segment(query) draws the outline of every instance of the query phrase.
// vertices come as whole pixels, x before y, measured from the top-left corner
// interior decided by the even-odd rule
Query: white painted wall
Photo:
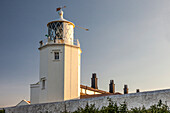
[[[103,93],[93,92],[96,94],[101,94]]]
[[[48,80],[47,82],[48,78],[48,55],[49,57],[48,52],[49,52],[48,48],[43,48],[45,49],[41,49],[40,52],[40,65],[39,80],[40,84],[39,97],[39,103],[47,102],[47,88]],[[42,79],[45,79],[46,80],[45,89],[42,90]]]
[[[31,104],[35,104],[39,103],[39,95],[40,85],[38,84],[31,84],[30,87],[30,100]]]
[[[82,93],[91,95],[98,94],[102,94],[94,91],[93,91],[85,89],[81,89],[81,91]]]
[[[64,81],[65,79],[64,84],[64,100],[66,100],[78,98],[80,97],[80,58],[81,52],[80,47],[68,45],[66,45],[65,48],[65,52],[64,59],[65,57],[64,64],[64,70],[65,68],[64,73],[65,76]]]
[[[62,45],[54,45],[52,46],[48,46],[49,49],[48,56],[49,54],[48,59],[48,75],[47,84],[48,96],[47,94],[48,98],[47,100],[48,102],[63,101],[64,95],[64,46]],[[54,52],[59,52],[59,60],[54,60]]]
[[[56,44],[48,44],[44,46],[39,49],[40,51],[40,84],[39,99],[39,103],[52,102],[60,101],[78,98],[80,97],[80,58],[81,52],[80,47],[72,45],[62,44],[58,44],[54,43]],[[60,56],[59,55],[59,60],[54,60],[54,52],[55,52],[58,51]],[[45,85],[45,89],[42,89],[42,79],[46,81]]]
[[[80,48],[79,47],[78,54],[78,96],[80,99],[80,91],[81,91],[80,86],[80,82],[81,78],[80,80],[81,74],[80,76],[81,70],[81,54],[82,52]]]
[[[42,47],[40,50],[40,95],[39,101],[40,103],[49,102],[62,101],[64,97],[64,90],[63,92],[64,86],[64,60],[63,52],[64,46],[60,44],[50,44],[45,47]],[[55,51],[59,51],[59,60],[54,60],[54,52],[57,52]],[[42,89],[42,83],[41,79],[45,79],[45,89]]]
[[[100,109],[104,106],[106,106],[109,104],[108,97],[112,99],[111,100],[118,103],[119,104],[124,103],[122,102],[126,101],[128,109],[136,107],[142,107],[143,105],[147,108],[154,104],[157,104],[160,99],[161,99],[164,104],[167,103],[167,106],[170,107],[170,89],[166,89],[168,90],[153,91],[147,92],[143,92],[131,94],[119,95],[115,95],[99,97],[92,98],[86,99],[81,99],[73,100],[69,101],[52,103],[40,104],[24,106],[20,106],[12,107],[5,108],[5,113],[38,113],[42,112],[43,113],[45,112],[60,113],[65,110],[67,110],[67,112],[72,112],[76,110],[80,107],[85,107],[87,103],[90,104],[95,104],[95,107]]]
[[[94,91],[86,90],[86,94],[93,95],[94,95]]]

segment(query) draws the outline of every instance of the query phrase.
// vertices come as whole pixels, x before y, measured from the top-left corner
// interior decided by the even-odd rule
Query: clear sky
[[[108,85],[110,80],[113,79],[116,85],[116,91],[123,93],[123,85],[127,84],[129,88],[129,92],[132,93],[137,89],[141,91],[145,91],[170,88],[170,6],[170,0],[83,0],[6,0],[1,0],[0,3],[0,107],[15,105],[23,99],[29,100],[30,90],[29,85],[38,81],[39,73],[39,53],[38,49],[40,40],[45,39],[45,35],[47,32],[46,24],[52,20],[57,18],[56,8],[59,6],[68,6],[64,10],[64,18],[71,21],[77,25],[82,27],[89,28],[89,32],[85,31],[81,29],[75,28],[75,38],[80,40],[82,52],[81,69],[81,84],[90,86],[90,79],[92,73],[96,72],[99,79],[99,89],[108,91]]]

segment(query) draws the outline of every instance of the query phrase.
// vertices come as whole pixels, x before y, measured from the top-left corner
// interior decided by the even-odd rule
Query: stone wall
[[[142,107],[143,105],[147,108],[154,104],[157,104],[160,99],[161,99],[163,103],[166,103],[169,107],[170,105],[170,89],[166,89],[168,90],[163,90],[144,92],[136,93],[121,95],[116,95],[99,97],[86,99],[80,99],[67,101],[61,102],[48,103],[38,104],[29,105],[12,107],[5,108],[5,113],[59,113],[66,110],[72,112],[76,110],[77,110],[78,107],[85,107],[87,103],[91,104],[95,104],[96,108],[100,108],[103,106],[107,106],[109,102],[108,101],[107,99],[108,97],[112,99],[112,101],[119,103],[123,103],[125,101],[127,102],[128,108],[137,107]]]

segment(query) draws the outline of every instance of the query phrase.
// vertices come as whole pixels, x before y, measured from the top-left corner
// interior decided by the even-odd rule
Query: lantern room
[[[71,22],[63,18],[63,13],[62,8],[58,13],[60,17],[60,18],[54,21],[50,22],[47,24],[48,30],[48,42],[51,41],[55,43],[60,43],[73,44],[74,42],[74,29],[75,25]]]

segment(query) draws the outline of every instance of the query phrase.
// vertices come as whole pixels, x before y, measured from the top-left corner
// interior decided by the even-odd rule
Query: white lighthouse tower
[[[40,103],[52,102],[61,101],[79,98],[80,96],[80,69],[81,51],[79,41],[74,39],[74,29],[75,25],[71,22],[64,19],[63,16],[63,12],[61,8],[60,9],[58,13],[60,17],[54,21],[49,22],[47,25],[48,29],[48,33],[47,37],[49,37],[44,41],[40,41],[40,45],[39,49],[40,53],[40,67],[39,78],[39,82],[35,84],[31,84],[31,104]]]

